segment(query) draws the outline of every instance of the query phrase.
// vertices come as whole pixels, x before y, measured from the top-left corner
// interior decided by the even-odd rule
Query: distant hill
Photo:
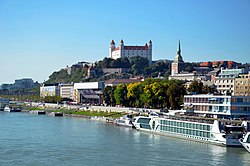
[[[59,71],[54,72],[50,75],[48,80],[45,83],[71,82],[77,82],[98,81],[102,81],[107,80],[113,78],[129,78],[138,76],[142,76],[146,78],[159,77],[168,77],[171,72],[171,66],[172,60],[160,60],[154,61],[150,66],[148,59],[142,57],[136,56],[138,57],[131,57],[130,59],[126,58],[119,58],[115,60],[110,58],[105,58],[93,64],[86,62],[78,62],[78,63],[66,68]],[[123,68],[130,69],[125,72],[108,74],[102,71],[106,68]],[[195,67],[199,65],[196,63],[186,63],[187,71],[193,71]]]

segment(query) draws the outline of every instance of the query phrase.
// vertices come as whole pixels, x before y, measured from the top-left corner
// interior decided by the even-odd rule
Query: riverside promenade
[[[138,112],[149,112],[151,111],[160,113],[160,109],[151,109],[141,108],[123,107],[117,107],[101,106],[97,106],[79,105],[69,105],[63,104],[45,103],[39,103],[34,102],[30,103],[30,106],[35,107],[43,107],[55,109],[61,108],[68,109],[84,110],[108,112],[123,112],[127,113]]]

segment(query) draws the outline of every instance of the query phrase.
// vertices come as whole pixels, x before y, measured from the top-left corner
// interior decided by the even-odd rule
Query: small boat
[[[47,115],[58,117],[62,117],[63,115],[63,113],[61,112],[52,112]]]
[[[29,111],[29,113],[40,115],[45,115],[46,113],[46,111],[42,110],[32,110],[34,111]]]
[[[11,110],[9,106],[5,106],[4,111],[9,112],[11,112]]]
[[[239,139],[239,141],[246,150],[250,153],[250,132],[247,132],[245,136],[243,138]]]
[[[132,120],[133,119],[129,118],[126,114],[125,116],[121,117],[120,118],[115,120],[115,124],[119,126],[132,127],[133,127]]]
[[[10,108],[9,106],[5,106],[4,111],[9,112],[21,112],[21,109],[19,108]]]

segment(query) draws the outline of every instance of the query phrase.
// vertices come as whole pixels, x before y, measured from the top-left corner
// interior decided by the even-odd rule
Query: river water
[[[52,117],[45,115],[37,115],[26,113],[16,113],[0,112],[0,166],[14,165],[21,166],[38,166],[51,165],[55,166],[62,165],[99,165],[104,166],[123,165],[148,166],[185,165],[204,165],[231,166],[250,165],[250,154],[242,148],[229,148],[191,141],[152,134],[138,131],[124,127],[120,127],[105,123],[86,119],[63,117]]]

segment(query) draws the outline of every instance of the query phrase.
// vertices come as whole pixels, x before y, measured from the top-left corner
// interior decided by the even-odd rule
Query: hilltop
[[[115,60],[110,58],[105,58],[93,64],[88,62],[79,62],[69,67],[67,67],[58,71],[53,72],[49,77],[49,78],[45,83],[71,82],[77,82],[98,81],[102,81],[107,80],[113,78],[129,78],[133,77],[140,76],[147,78],[158,77],[167,77],[170,75],[171,67],[171,62],[173,61],[167,60],[163,60],[155,61],[150,65],[148,60],[149,59],[137,56],[129,59],[127,57],[123,58],[119,58]],[[188,65],[187,70],[192,70],[192,66]],[[195,66],[196,65],[190,65]]]

